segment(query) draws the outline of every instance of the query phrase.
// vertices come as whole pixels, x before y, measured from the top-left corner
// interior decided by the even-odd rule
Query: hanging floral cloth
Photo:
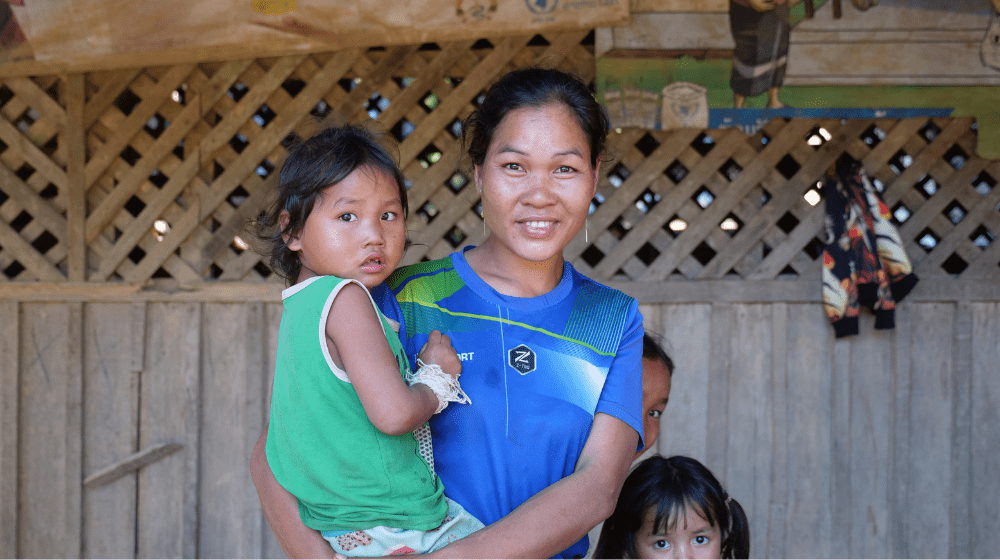
[[[827,175],[823,189],[826,206],[826,239],[823,257],[823,296],[826,313],[832,324],[837,338],[858,334],[860,309],[863,305],[874,312],[876,329],[890,329],[895,327],[894,312],[897,303],[909,293],[918,281],[898,233],[890,220],[891,214],[858,161],[846,156],[836,163],[834,174]]]

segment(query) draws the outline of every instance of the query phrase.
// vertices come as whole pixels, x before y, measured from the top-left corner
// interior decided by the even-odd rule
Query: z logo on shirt
[[[516,370],[522,375],[532,372],[536,369],[536,355],[534,351],[525,345],[522,344],[514,348],[509,351],[509,365]]]

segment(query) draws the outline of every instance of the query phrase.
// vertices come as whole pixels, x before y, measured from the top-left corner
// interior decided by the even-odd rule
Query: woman
[[[743,108],[746,99],[768,91],[767,108],[776,109],[786,107],[779,97],[779,90],[783,82],[787,65],[790,30],[789,2],[785,0],[730,0],[729,11],[730,28],[735,45],[730,83],[734,96],[734,108]]]
[[[586,532],[611,513],[635,451],[642,449],[642,402],[641,387],[642,319],[634,299],[586,279],[563,259],[563,250],[583,227],[598,182],[600,157],[608,129],[607,117],[585,86],[571,76],[554,70],[529,69],[510,72],[491,87],[464,127],[489,236],[485,242],[442,259],[398,270],[375,295],[386,316],[400,323],[399,337],[411,361],[434,328],[448,335],[463,361],[463,388],[473,404],[449,408],[432,419],[436,468],[448,495],[489,526],[434,553],[439,557],[582,557],[587,550]],[[254,449],[251,468],[267,519],[288,556],[330,557],[332,551],[323,539],[300,523],[296,501],[275,482],[262,451],[264,435]]]

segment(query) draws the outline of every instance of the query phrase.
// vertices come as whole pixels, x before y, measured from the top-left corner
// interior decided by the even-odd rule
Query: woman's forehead
[[[529,149],[536,154],[541,148],[551,156],[575,155],[585,158],[589,157],[589,144],[582,128],[572,111],[563,103],[555,102],[536,107],[532,106],[515,109],[508,113],[500,123],[493,136],[489,152],[494,153],[526,153]]]

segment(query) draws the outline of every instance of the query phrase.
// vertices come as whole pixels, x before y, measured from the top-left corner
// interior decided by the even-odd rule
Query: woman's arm
[[[276,481],[267,461],[266,452],[267,425],[253,449],[250,464],[251,475],[259,496],[266,519],[284,553],[290,558],[334,558],[334,550],[318,531],[306,527],[301,520],[297,499]]]
[[[441,558],[548,558],[569,547],[612,513],[615,507],[622,484],[628,473],[632,458],[637,447],[638,437],[636,430],[617,418],[603,413],[596,413],[592,428],[573,473],[540,492],[499,521],[430,555]]]

